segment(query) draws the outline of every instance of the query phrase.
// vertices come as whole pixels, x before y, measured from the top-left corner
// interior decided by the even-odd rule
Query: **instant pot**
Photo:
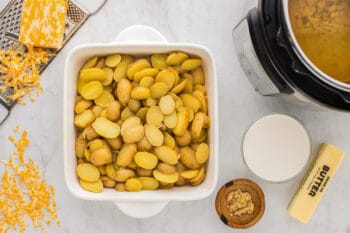
[[[332,109],[350,111],[350,85],[336,80],[324,73],[313,64],[307,57],[299,46],[293,33],[290,22],[288,6],[288,0],[259,0],[258,6],[251,8],[247,14],[233,30],[233,38],[236,51],[242,68],[248,78],[257,92],[264,96],[278,96],[289,95],[305,102],[314,103]]]

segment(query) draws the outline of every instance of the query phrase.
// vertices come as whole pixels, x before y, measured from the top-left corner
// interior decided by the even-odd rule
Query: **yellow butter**
[[[291,201],[288,207],[288,213],[293,217],[306,224],[310,219],[314,212],[337,170],[345,154],[340,150],[334,146],[329,144],[323,144],[317,156],[305,177],[304,178],[298,190]]]
[[[61,47],[63,39],[65,27],[65,19],[67,12],[68,4],[66,0],[24,0],[23,5],[21,21],[20,25],[19,42],[24,44],[38,47],[53,48],[57,49]]]

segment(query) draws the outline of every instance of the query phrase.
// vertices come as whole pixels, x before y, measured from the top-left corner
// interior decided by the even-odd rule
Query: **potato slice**
[[[129,80],[125,79],[120,79],[117,86],[116,93],[115,93],[118,98],[118,99],[123,106],[126,106],[130,98],[132,87],[132,86]]]
[[[194,112],[195,113],[197,113],[201,105],[200,101],[192,95],[190,94],[181,94],[180,97],[185,107],[191,108]]]
[[[151,62],[153,67],[159,69],[159,70],[163,70],[167,68],[168,66],[166,61],[168,56],[169,55],[163,54],[155,54],[151,56]]]
[[[117,101],[113,101],[107,106],[106,115],[107,119],[111,121],[117,121],[119,119],[121,111],[121,106],[119,102]]]
[[[171,148],[167,146],[163,145],[162,146],[156,147],[154,150],[155,155],[159,158],[158,159],[166,163],[171,165],[175,165],[178,161],[178,157],[177,154],[174,149]]]
[[[98,98],[94,99],[95,104],[98,106],[100,106],[104,108],[109,106],[109,104],[111,104],[114,100],[114,96],[110,93],[106,91],[103,91],[101,95]]]
[[[146,68],[142,70],[141,70],[136,73],[135,73],[134,77],[134,81],[136,82],[140,82],[142,78],[147,76],[154,77],[159,73],[159,70],[155,68]]]
[[[150,93],[152,97],[152,98],[156,99],[160,98],[165,95],[166,95],[166,94],[168,90],[168,85],[166,83],[162,82],[157,82],[153,84],[150,88]]]
[[[129,166],[134,158],[134,154],[135,155],[137,151],[137,147],[136,144],[124,144],[121,149],[116,159],[116,162],[117,166],[125,167]]]
[[[138,177],[138,179],[142,184],[142,189],[145,190],[156,190],[158,188],[159,184],[159,182],[155,179],[151,177]]]
[[[100,177],[100,173],[98,169],[99,168],[97,168],[91,164],[87,163],[82,163],[84,164],[79,164],[77,167],[77,173],[79,177],[80,178],[84,180],[84,181],[93,182],[97,181]]]
[[[118,82],[122,79],[126,79],[127,77],[127,75],[128,63],[124,61],[119,63],[114,71],[113,75],[113,79],[117,82]]]
[[[193,78],[194,83],[197,84],[204,85],[205,83],[205,77],[203,69],[200,65],[199,67],[196,68],[191,71],[191,74]]]
[[[177,114],[175,110],[174,112],[169,115],[165,115],[163,121],[167,128],[172,129],[176,127],[177,121]]]
[[[107,56],[106,61],[105,59],[105,64],[106,66],[114,68],[115,67],[121,62],[121,55],[117,54],[115,54]]]
[[[97,98],[101,95],[103,91],[103,87],[101,82],[97,81],[92,81],[90,82],[89,82],[82,87],[81,92],[82,97],[87,100],[92,100]]]
[[[193,58],[191,59],[187,59],[182,63],[181,68],[183,70],[193,70],[200,66],[202,64],[202,60],[201,59],[197,59]]]
[[[174,148],[176,144],[175,140],[168,132],[164,132],[164,145],[165,145],[173,149],[174,149]]]
[[[88,191],[97,193],[102,192],[103,188],[103,184],[101,180],[100,180],[93,182],[83,181],[85,180],[80,179],[80,184],[82,188]]]
[[[150,97],[151,97],[150,89],[149,89],[145,87],[140,86],[133,88],[133,90],[131,92],[131,96],[133,99],[140,100],[146,99]]]
[[[112,83],[113,79],[113,73],[114,73],[112,69],[108,67],[105,67],[101,69],[106,72],[106,78],[103,82],[102,80],[102,85],[106,87],[107,86],[108,86]]]
[[[168,55],[170,56],[168,56],[166,61],[168,65],[174,66],[181,65],[185,59],[186,60],[188,57],[188,55],[186,53],[182,52],[173,52]]]
[[[176,172],[177,171],[175,166],[167,164],[168,163],[161,163],[163,162],[159,163],[157,167],[158,171],[159,171],[165,174],[172,174]]]
[[[125,186],[126,190],[132,192],[136,192],[142,189],[142,184],[140,180],[136,178],[131,178],[126,181]]]
[[[162,133],[156,126],[152,125],[146,125],[145,128],[145,134],[147,139],[151,145],[156,146],[160,146],[162,145],[164,141],[164,137]]]
[[[181,176],[186,179],[192,179],[198,174],[198,170],[187,170],[182,172],[181,171]]]
[[[179,178],[179,174],[176,172],[172,174],[167,174],[161,173],[161,172],[157,170],[153,170],[153,175],[158,181],[163,182],[169,184],[175,183],[178,179]]]
[[[185,146],[187,147],[182,147],[179,149],[180,159],[183,164],[188,168],[193,169],[197,169],[201,166],[200,165],[197,161],[195,157],[195,153],[192,149],[191,147]]]
[[[178,74],[177,73],[174,69],[170,68],[167,68],[167,69],[160,71],[157,75],[155,79],[156,82],[162,82],[166,84],[167,84],[167,90],[169,90],[174,86],[177,79]]]
[[[90,162],[95,165],[98,166],[104,165],[109,163],[112,162],[112,155],[111,151],[108,147],[104,147],[99,149],[98,149],[91,153],[90,158]]]
[[[197,148],[196,153],[195,151],[195,156],[197,161],[202,164],[206,162],[208,160],[209,154],[209,146],[205,143],[201,143]]]
[[[188,127],[190,118],[190,114],[188,109],[184,107],[182,107],[178,109],[177,118],[177,122],[175,127],[173,130],[174,134],[178,136],[183,136],[185,133]]]
[[[140,81],[140,86],[144,87],[149,88],[153,85],[155,80],[153,79],[155,78],[148,76],[143,77]]]
[[[191,127],[191,132],[193,139],[197,139],[201,137],[202,136],[202,132],[205,122],[206,118],[206,114],[202,112],[197,112],[199,113],[196,113],[192,122]]]
[[[79,101],[78,101],[75,106],[75,113],[78,114],[82,113],[83,112],[87,109],[93,104],[92,101],[83,99]]]
[[[92,111],[88,109],[83,112],[82,113],[75,116],[74,121],[75,125],[80,128],[85,128],[89,126],[95,119],[95,116]]]
[[[163,114],[168,115],[174,112],[175,108],[175,102],[173,98],[169,95],[167,95],[160,98],[159,105],[160,109]]]
[[[103,81],[107,78],[107,74],[103,69],[97,68],[89,68],[87,69],[83,69],[80,73],[80,79],[85,82],[96,81]]]
[[[159,107],[157,106],[153,106],[149,108],[146,115],[146,120],[148,124],[153,125],[158,125],[163,121],[164,117],[164,116]]]
[[[90,68],[94,67],[97,63],[98,62],[98,58],[99,57],[95,56],[91,58],[83,65],[83,66],[81,70]]]
[[[150,153],[146,152],[137,152],[135,155],[134,160],[137,165],[138,166],[145,169],[153,169],[157,166],[158,160],[158,158],[154,155]]]
[[[92,125],[92,126],[96,132],[97,133],[103,137],[111,139],[111,138],[115,138],[119,136],[120,132],[120,126],[117,124],[104,118],[100,117],[96,119]]]
[[[139,71],[143,70],[143,69],[151,67],[150,63],[145,59],[139,59],[129,65],[127,71],[127,77],[132,80],[133,79],[135,74]]]
[[[185,79],[183,80],[170,91],[171,93],[178,94],[182,92],[188,84],[189,80],[188,82],[188,79]]]

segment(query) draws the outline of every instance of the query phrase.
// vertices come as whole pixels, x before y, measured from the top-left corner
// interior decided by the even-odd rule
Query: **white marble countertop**
[[[171,202],[162,213],[149,219],[139,220],[130,218],[120,212],[112,202],[92,202],[79,200],[70,194],[64,182],[62,150],[62,85],[64,62],[68,51],[80,44],[92,42],[110,42],[124,27],[135,24],[146,24],[159,30],[169,41],[198,43],[208,47],[214,54],[217,64],[219,92],[220,128],[220,155],[218,188],[231,179],[242,177],[249,178],[257,182],[266,194],[266,211],[261,221],[252,228],[243,232],[292,233],[296,232],[341,233],[350,233],[350,221],[346,211],[350,209],[350,159],[346,157],[330,187],[309,224],[303,225],[287,215],[286,208],[302,177],[301,175],[289,182],[281,184],[271,184],[254,177],[243,164],[240,149],[242,135],[250,123],[263,115],[273,112],[281,112],[291,114],[301,119],[311,133],[314,149],[322,142],[331,142],[350,154],[350,114],[334,112],[315,112],[293,106],[277,98],[264,98],[257,94],[243,74],[236,57],[231,36],[233,27],[242,18],[245,1],[223,0],[176,0],[110,0],[99,14],[89,19],[68,44],[44,73],[42,77],[42,84],[45,90],[35,103],[30,103],[25,107],[18,105],[14,108],[9,119],[0,128],[1,158],[5,158],[13,149],[6,137],[11,134],[16,125],[20,125],[22,129],[28,130],[31,143],[26,155],[32,157],[43,169],[49,182],[56,187],[59,217],[62,223],[61,228],[51,227],[48,232],[84,233],[105,232],[129,232],[175,233],[198,232],[206,233],[219,232],[231,232],[232,229],[224,225],[217,216],[214,204],[216,191],[207,199],[190,202]]]

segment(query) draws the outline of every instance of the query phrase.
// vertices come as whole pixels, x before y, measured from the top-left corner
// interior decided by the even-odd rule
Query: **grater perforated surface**
[[[0,49],[4,50],[8,49],[13,46],[21,46],[17,40],[20,28],[20,22],[22,10],[22,0],[11,0],[7,5],[0,13]],[[68,2],[68,8],[66,20],[65,25],[65,30],[63,44],[62,48],[68,41],[89,17],[89,13],[80,8],[77,4],[70,0]],[[4,93],[0,93],[0,104],[5,105],[9,110],[16,102],[10,101],[5,97],[13,91],[8,88]],[[56,56],[52,56],[47,64],[40,67],[41,74],[44,70],[55,57]],[[55,54],[58,54],[59,50],[49,50]],[[0,86],[2,82],[0,77]],[[0,119],[1,124],[2,119]]]

